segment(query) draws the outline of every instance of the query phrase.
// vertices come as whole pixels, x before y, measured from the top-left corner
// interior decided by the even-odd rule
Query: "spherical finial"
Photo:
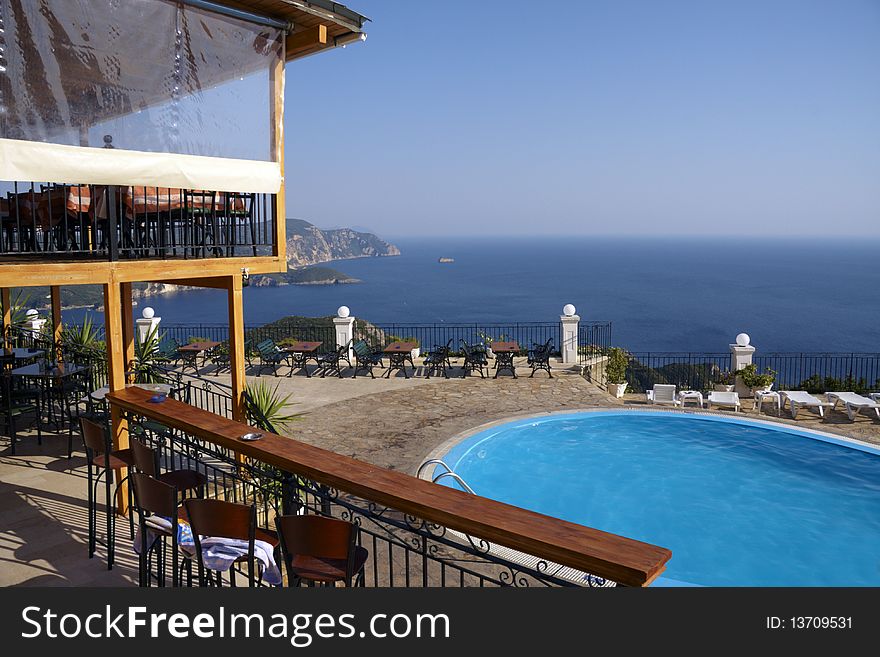
[[[154,316],[155,312],[153,308],[148,306],[143,308],[142,313],[142,317],[145,319],[152,319]]]
[[[337,313],[338,317],[343,318],[348,318],[350,315],[350,309],[346,306],[343,305],[338,308]]]
[[[567,317],[571,317],[575,315],[576,311],[576,307],[572,304],[568,303],[563,308],[563,314]]]
[[[35,309],[30,309],[26,311],[26,317],[31,318],[38,316],[39,312]]]
[[[741,333],[736,336],[735,340],[737,345],[743,347],[750,345],[750,336],[746,333]]]

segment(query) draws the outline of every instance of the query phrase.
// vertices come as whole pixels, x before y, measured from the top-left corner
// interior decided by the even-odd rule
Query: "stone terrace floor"
[[[618,401],[571,371],[557,368],[551,381],[543,372],[530,379],[522,368],[516,381],[506,375],[498,379],[458,378],[459,369],[454,367],[453,378],[369,379],[310,378],[297,374],[290,378],[262,376],[293,397],[295,411],[302,415],[287,431],[291,437],[379,465],[413,473],[424,459],[445,442],[459,434],[491,422],[523,415],[603,407],[644,407],[644,396],[635,394]],[[69,463],[66,457],[66,435],[45,437],[43,447],[37,447],[35,436],[22,432],[17,456],[10,456],[8,440],[0,437],[0,585],[121,585],[136,582],[136,561],[127,546],[128,524],[123,518],[117,525],[119,566],[107,572],[102,547],[94,559],[87,559],[85,459],[80,450]],[[863,414],[851,423],[843,412],[829,412],[825,421],[803,409],[796,422],[763,412],[761,418],[836,433],[880,446],[880,421]],[[747,417],[755,417],[749,400],[744,402]],[[216,380],[228,383],[228,375],[219,375]]]

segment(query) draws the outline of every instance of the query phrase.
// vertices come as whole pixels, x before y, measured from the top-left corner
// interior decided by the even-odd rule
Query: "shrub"
[[[606,376],[609,384],[623,384],[626,380],[626,372],[629,361],[629,356],[622,348],[614,347],[609,350],[606,365]]]

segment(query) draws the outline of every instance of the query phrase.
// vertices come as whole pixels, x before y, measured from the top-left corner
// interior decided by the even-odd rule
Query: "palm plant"
[[[64,325],[61,336],[61,345],[63,350],[71,352],[77,355],[87,356],[99,356],[106,348],[98,330],[94,325],[90,316],[86,316],[81,325]]]
[[[31,295],[23,290],[19,289],[15,293],[10,300],[11,317],[10,324],[13,326],[22,326],[26,320],[26,313],[30,304]],[[6,311],[2,307],[2,301],[0,301],[0,309]]]
[[[254,383],[247,384],[245,398],[245,408],[251,423],[259,428],[272,433],[277,433],[277,429],[284,429],[297,418],[297,414],[292,414],[286,411],[292,405],[290,394],[284,395],[278,390],[278,383],[273,387],[265,381],[261,380]]]
[[[150,328],[141,340],[140,333],[136,334],[135,345],[135,358],[131,366],[135,383],[162,383],[164,378],[157,369],[155,363],[160,353],[160,347],[164,334],[160,335],[157,325]]]

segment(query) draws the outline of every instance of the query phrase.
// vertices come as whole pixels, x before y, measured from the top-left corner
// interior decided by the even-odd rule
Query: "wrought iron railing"
[[[463,510],[459,521],[449,516],[447,496],[460,505],[462,492],[387,471],[304,445],[302,459],[291,460],[267,444],[262,451],[270,463],[254,456],[256,443],[243,444],[244,463],[218,432],[216,421],[210,422],[215,429],[185,431],[174,421],[172,411],[154,411],[128,397],[125,401],[109,400],[122,408],[130,421],[129,429],[154,446],[167,466],[192,468],[208,476],[208,496],[257,506],[259,526],[271,530],[276,514],[315,514],[343,518],[360,527],[360,544],[369,551],[364,580],[366,586],[458,587],[463,586],[615,586],[610,572],[622,573],[616,584],[649,584],[664,567],[670,553],[663,549],[592,530],[473,496],[465,504],[485,507],[488,516],[502,518],[501,525],[489,533],[506,538],[497,540],[464,530],[475,509]],[[536,553],[531,555],[503,545],[507,542],[534,541],[536,536],[545,536],[549,546],[583,530],[584,541],[568,541],[584,553],[564,559]],[[427,508],[420,516],[383,503],[390,497],[412,505],[418,496],[413,489],[436,486],[430,497],[437,509]],[[561,562],[592,560],[591,549],[603,555],[616,554],[619,547],[621,563],[608,563],[598,558],[593,575]],[[188,427],[199,427],[199,411],[186,412]],[[246,430],[246,426],[233,423],[222,429],[224,435]],[[362,482],[352,482],[353,470],[373,473]],[[647,573],[634,573],[632,563],[647,564]],[[596,537],[610,544],[597,549]],[[366,489],[376,491],[375,496],[363,494]],[[281,438],[270,434],[263,442]],[[510,526],[519,527],[512,535]]]
[[[124,187],[12,181],[0,184],[0,215],[3,229],[0,235],[0,257],[12,255],[40,260],[50,255],[117,260],[123,258],[200,258],[272,255],[275,244],[275,195],[225,191],[211,192],[151,187]]]
[[[753,361],[760,373],[770,368],[775,374],[774,388],[805,390],[814,393],[839,390],[849,390],[859,392],[880,389],[880,353],[783,353],[755,354]],[[629,392],[643,392],[657,384],[673,384],[682,389],[711,390],[715,383],[732,383],[731,353],[631,352],[626,374]]]

